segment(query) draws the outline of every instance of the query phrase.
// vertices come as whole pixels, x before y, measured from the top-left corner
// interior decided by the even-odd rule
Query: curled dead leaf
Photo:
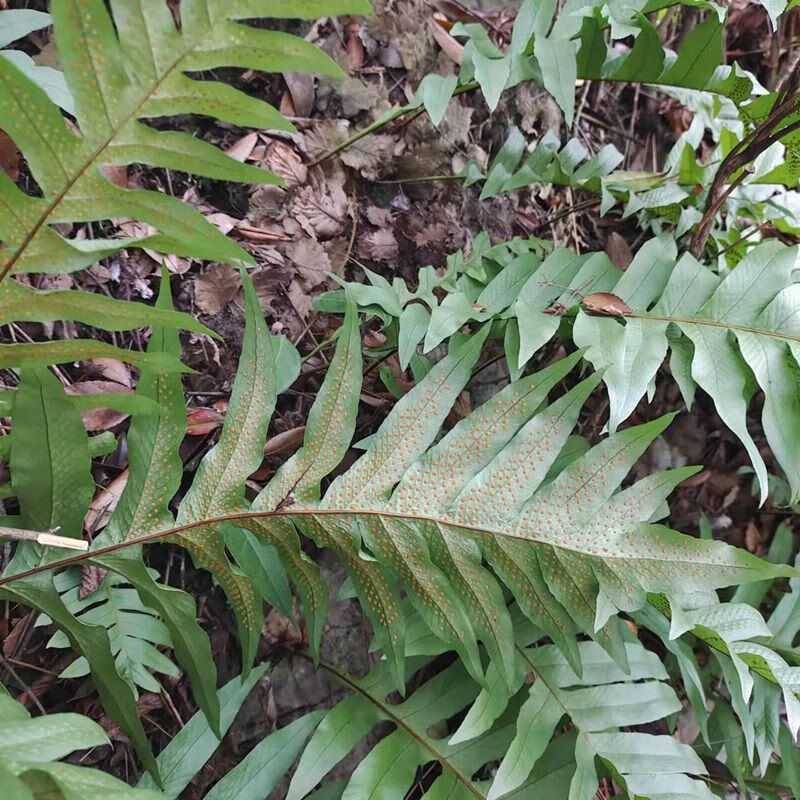
[[[186,434],[192,436],[200,436],[205,435],[220,427],[224,421],[224,414],[215,408],[209,407],[201,407],[191,410],[187,415],[187,425]]]
[[[80,413],[86,430],[91,432],[107,430],[119,424],[128,418],[129,414],[109,408],[93,408]],[[113,381],[82,381],[73,384],[66,389],[67,394],[88,395],[108,393],[116,393],[133,394],[133,390],[126,385]]]
[[[286,247],[286,254],[296,266],[298,274],[302,282],[309,288],[313,288],[323,283],[327,278],[328,273],[332,271],[332,267],[329,256],[323,246],[317,240],[306,237],[293,242]]]
[[[444,53],[455,63],[460,65],[463,61],[464,55],[464,48],[449,32],[452,25],[443,14],[435,12],[430,22],[433,37]]]
[[[305,432],[305,426],[299,426],[277,434],[269,438],[266,444],[264,451],[265,457],[278,455],[287,456],[295,452],[303,443]]]
[[[306,233],[315,238],[329,238],[341,235],[344,230],[349,206],[348,199],[344,189],[344,176],[343,169],[327,177],[320,168],[315,168],[309,172],[308,182],[298,190],[291,200],[289,213],[300,225]]]
[[[84,566],[82,572],[81,583],[78,592],[79,599],[84,599],[98,590],[102,584],[109,570],[95,566]]]
[[[20,156],[15,144],[9,135],[0,128],[0,169],[13,181],[17,181]]]
[[[242,163],[246,161],[250,156],[258,140],[258,132],[251,132],[241,138],[225,151],[226,155]]]
[[[84,522],[85,529],[90,535],[100,530],[106,525],[117,506],[122,493],[128,481],[129,471],[126,469],[106,486],[100,489],[92,500]]]
[[[266,168],[283,178],[287,187],[302,185],[306,182],[308,175],[308,169],[295,149],[281,141],[275,141],[270,144],[267,149],[265,163]]]
[[[635,311],[627,305],[621,298],[611,293],[601,292],[591,294],[584,296],[582,302],[587,311],[593,314],[622,317],[632,314]]]

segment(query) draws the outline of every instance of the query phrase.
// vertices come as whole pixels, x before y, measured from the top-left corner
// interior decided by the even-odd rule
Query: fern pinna
[[[367,0],[276,0],[266,3],[255,0],[192,0],[181,4],[179,21],[165,4],[154,0],[116,1],[107,6],[102,0],[53,0],[50,16],[21,11],[0,12],[0,27],[7,26],[15,40],[52,21],[56,48],[76,123],[68,122],[59,108],[13,58],[0,57],[0,124],[22,153],[36,189],[29,195],[0,171],[0,322],[74,320],[111,332],[152,325],[167,325],[212,334],[189,315],[84,292],[41,292],[12,279],[22,273],[67,273],[86,268],[126,247],[145,246],[158,252],[226,262],[255,264],[251,256],[187,203],[159,191],[129,190],[116,185],[107,177],[106,168],[136,163],[179,170],[226,181],[282,183],[276,174],[239,162],[190,133],[153,127],[179,115],[198,114],[238,125],[291,132],[295,127],[266,102],[206,76],[221,66],[270,71],[306,71],[342,75],[335,63],[315,46],[298,37],[238,22],[258,18],[313,18],[322,14],[370,13]],[[103,355],[147,367],[142,355],[90,339],[0,345],[0,366],[17,367],[26,360],[50,365]],[[137,237],[110,235],[115,220],[138,220],[144,233]],[[88,223],[89,236],[64,236],[57,224]],[[179,361],[162,355],[159,368],[184,370]]]
[[[187,670],[199,704],[216,727],[219,713],[207,638],[195,621],[194,601],[182,592],[156,583],[141,562],[141,543],[159,537],[187,547],[197,565],[211,571],[226,592],[239,622],[245,670],[251,665],[262,618],[262,598],[243,564],[232,563],[225,542],[245,532],[276,548],[303,600],[312,652],[318,652],[327,595],[315,564],[301,551],[299,533],[341,556],[383,649],[394,686],[404,688],[407,607],[443,648],[455,650],[477,686],[489,686],[482,648],[508,697],[514,694],[518,671],[515,631],[505,592],[556,648],[576,675],[582,675],[580,634],[591,638],[623,671],[629,667],[626,627],[615,614],[656,606],[724,653],[741,650],[737,664],[748,676],[750,668],[792,693],[795,671],[777,654],[767,665],[758,644],[738,648],[714,635],[709,619],[686,624],[685,598],[724,586],[796,573],[791,568],[772,565],[720,542],[692,539],[658,524],[668,493],[695,469],[664,471],[619,490],[626,473],[671,417],[620,431],[581,455],[561,459],[582,405],[599,380],[592,375],[549,404],[548,395],[579,362],[580,352],[513,383],[442,436],[444,418],[473,373],[487,330],[453,341],[450,354],[397,403],[362,457],[320,494],[320,483],[341,461],[353,436],[362,372],[359,325],[354,303],[349,302],[331,366],[309,417],[304,447],[288,460],[251,504],[244,499],[243,484],[261,460],[275,397],[273,345],[250,280],[243,274],[248,325],[239,371],[220,441],[206,456],[173,521],[168,508],[182,471],[176,448],[187,420],[174,374],[143,376],[137,391],[161,401],[161,415],[137,417],[131,429],[130,479],[114,517],[89,554],[90,562],[121,574],[166,622],[178,662]],[[136,738],[142,734],[131,689],[119,676],[106,631],[70,615],[54,586],[47,555],[26,542],[1,582],[4,595],[44,611],[88,660],[104,702],[116,691],[110,711]],[[62,466],[53,476],[53,498],[63,497],[64,482],[86,474],[88,446],[62,452],[60,442],[42,436],[42,419],[14,418],[11,434]],[[22,381],[52,404],[64,391],[35,367]],[[22,492],[20,525],[52,525],[59,511],[41,517],[39,504],[32,510]],[[150,351],[175,347],[175,332],[155,333]],[[88,492],[71,517],[79,520],[91,496]],[[153,772],[156,768],[140,744],[140,754]],[[12,446],[11,471],[19,469]]]

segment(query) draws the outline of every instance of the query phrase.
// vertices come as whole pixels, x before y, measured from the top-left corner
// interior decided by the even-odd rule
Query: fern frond
[[[174,518],[168,506],[180,485],[183,469],[178,450],[186,429],[186,415],[180,378],[177,374],[142,372],[135,394],[156,404],[160,412],[155,416],[134,416],[127,437],[129,472],[128,480],[108,524],[95,540],[95,546],[136,538],[158,527],[174,525]],[[207,716],[213,730],[219,731],[219,707],[216,694],[216,672],[208,638],[198,623],[194,598],[189,594],[157,582],[144,564],[141,547],[130,547],[107,555],[95,563],[124,577],[136,590],[142,603],[157,613],[168,629],[177,659],[189,676],[197,703]],[[177,358],[180,353],[180,343],[175,328],[155,326],[148,347],[148,354],[162,354]],[[166,315],[173,308],[167,270],[163,268],[160,292],[155,309]]]
[[[275,176],[231,159],[212,146],[180,132],[154,130],[138,120],[190,113],[208,114],[234,124],[283,129],[292,128],[270,105],[216,82],[191,79],[185,74],[227,66],[272,70],[317,71],[337,75],[340,70],[315,47],[294,36],[249,27],[233,20],[256,17],[265,10],[253,2],[224,3],[217,0],[197,1],[183,10],[180,31],[168,10],[142,2],[113,4],[113,18],[99,0],[83,3],[61,0],[52,6],[56,42],[66,80],[74,96],[80,136],[71,132],[42,92],[8,62],[0,60],[0,79],[5,87],[0,104],[0,122],[22,150],[44,197],[28,198],[5,177],[0,192],[7,209],[1,233],[7,249],[2,271],[72,270],[92,262],[48,226],[54,222],[132,217],[152,224],[160,233],[148,238],[148,246],[168,252],[227,261],[250,260],[199,214],[184,204],[156,192],[126,191],[104,179],[99,167],[137,162],[183,170],[225,180],[275,182]],[[355,1],[338,5],[349,11],[369,11],[367,4]],[[125,239],[104,243],[113,251],[126,244]],[[296,13],[300,16],[321,5],[299,6]]]
[[[604,252],[578,255],[560,247],[542,260],[531,250],[512,257],[498,249],[497,265],[482,278],[483,288],[470,294],[465,282],[452,286],[441,304],[433,298],[430,317],[417,334],[410,352],[423,337],[425,353],[466,324],[501,319],[506,323],[505,352],[512,374],[521,372],[535,352],[554,337],[563,319],[574,320],[571,333],[576,346],[586,349],[584,357],[600,372],[609,393],[611,432],[629,417],[651,385],[668,353],[671,371],[689,407],[699,386],[711,396],[722,419],[743,443],[753,463],[764,500],[768,489],[766,465],[748,428],[746,412],[756,386],[765,393],[761,420],[766,437],[790,484],[792,500],[800,495],[800,438],[786,432],[800,427],[800,408],[796,386],[800,359],[799,284],[793,282],[798,250],[773,239],[754,246],[732,272],[719,276],[687,254],[678,259],[674,238],[663,234],[643,244],[625,273],[613,266]],[[618,319],[582,306],[582,296],[610,292],[633,310]],[[491,265],[495,262],[490,252],[478,254]],[[509,284],[517,288],[512,294],[504,290]],[[499,301],[487,308],[490,298]]]
[[[424,797],[475,797],[479,798],[526,797],[537,786],[544,788],[548,774],[555,770],[561,779],[557,792],[541,796],[565,796],[571,779],[576,797],[592,797],[598,786],[595,757],[600,756],[635,796],[659,797],[660,785],[679,787],[686,797],[711,798],[706,786],[688,775],[704,775],[705,767],[692,749],[667,736],[618,731],[619,726],[645,725],[680,710],[680,702],[666,682],[667,674],[656,655],[645,650],[637,640],[625,643],[630,671],[623,670],[593,642],[579,644],[582,677],[575,673],[554,646],[518,647],[514,655],[521,685],[524,674],[533,672],[536,679],[531,688],[517,688],[503,695],[486,724],[468,734],[447,734],[448,722],[466,709],[468,718],[484,694],[458,662],[425,682],[423,669],[409,685],[417,685],[398,705],[387,701],[393,682],[387,662],[378,663],[364,679],[356,679],[329,665],[324,666],[354,692],[326,714],[303,753],[291,783],[286,800],[301,800],[382,720],[391,723],[395,730],[373,747],[351,775],[341,797],[403,796],[418,768],[437,760],[443,771]],[[481,767],[496,760],[501,761],[492,782],[471,780]],[[409,677],[429,661],[425,658],[412,658],[407,663]],[[551,742],[566,715],[577,736],[564,732]],[[653,760],[660,751],[664,759]]]
[[[612,428],[629,415],[653,379],[668,348],[672,350],[672,365],[688,404],[696,384],[710,394],[722,419],[744,444],[758,477],[763,502],[767,493],[766,466],[746,426],[746,412],[754,378],[764,393],[763,426],[766,437],[789,481],[794,498],[800,493],[799,454],[796,437],[787,433],[787,426],[797,426],[800,420],[795,373],[800,347],[800,327],[796,324],[798,288],[791,280],[797,261],[797,250],[774,240],[755,246],[728,276],[721,279],[686,254],[672,268],[653,270],[645,256],[637,260],[611,290],[639,311],[623,325],[579,311],[574,328],[575,342],[587,345],[586,357],[597,369],[610,368],[602,377],[609,389]],[[625,363],[636,363],[636,369],[621,371],[621,354],[625,352]]]
[[[109,741],[101,727],[86,717],[72,713],[58,713],[32,719],[23,705],[12,699],[5,688],[0,685],[0,791],[3,797],[45,800],[54,796],[67,797],[99,796],[135,800],[164,800],[161,793],[131,788],[118,779],[99,770],[57,761],[75,751],[107,745]]]
[[[56,378],[45,367],[26,367],[21,371],[9,465],[12,472],[12,487],[19,501],[22,527],[40,531],[60,526],[62,534],[75,538],[82,537],[83,521],[94,493],[88,438],[79,415]],[[138,714],[132,686],[118,673],[108,635],[104,627],[84,623],[70,612],[56,589],[52,574],[43,573],[21,579],[2,591],[2,596],[36,609],[45,614],[65,633],[71,646],[88,661],[96,687],[109,716],[129,734],[142,761],[148,768],[155,769],[155,760],[149,748]],[[31,542],[22,542],[3,575],[13,575],[36,564],[46,564],[56,557],[53,551]]]
[[[87,625],[100,625],[108,631],[110,644],[120,676],[147,691],[160,692],[160,684],[148,670],[176,677],[180,674],[172,661],[158,650],[157,646],[172,647],[169,631],[154,611],[142,603],[135,589],[119,576],[109,573],[98,589],[84,598],[80,598],[81,571],[77,569],[56,576],[55,585],[67,610]],[[64,670],[59,677],[68,678],[81,677],[89,673],[89,665],[82,656]],[[65,634],[58,630],[47,643],[47,647],[68,648],[70,644]],[[50,620],[43,616],[36,625],[49,624]],[[156,571],[150,569],[151,577]]]
[[[161,252],[234,263],[252,263],[251,257],[187,204],[158,192],[122,189],[105,178],[103,167],[136,163],[176,169],[223,180],[276,183],[281,180],[265,170],[237,162],[203,140],[175,130],[155,130],[148,121],[183,114],[202,114],[238,125],[291,131],[294,127],[269,105],[223,83],[188,76],[225,66],[278,71],[316,71],[337,76],[339,68],[317,48],[298,37],[252,27],[237,20],[257,18],[263,14],[302,17],[313,13],[370,12],[367,0],[353,0],[323,4],[313,2],[263,6],[255,2],[226,3],[221,0],[196,0],[181,10],[181,26],[177,26],[169,9],[144,0],[111,3],[111,14],[102,0],[56,0],[50,9],[64,78],[73,98],[78,131],[68,127],[59,109],[13,59],[0,57],[0,125],[21,149],[41,196],[28,196],[4,174],[0,175],[0,239],[4,243],[0,265],[0,282],[11,272],[69,272],[84,268],[126,246],[144,245]],[[0,317],[13,319],[19,300],[24,319],[86,319],[103,327],[141,327],[152,323],[146,308],[98,298],[76,304],[67,296],[50,296],[7,283],[0,295]],[[143,238],[93,238],[86,242],[63,237],[53,228],[54,223],[95,222],[129,217],[148,224],[156,232]],[[97,356],[97,343],[77,342],[24,346],[26,356],[49,363]],[[17,348],[17,355],[0,353],[0,364],[17,366],[23,351]],[[172,312],[174,323],[197,330],[197,322]],[[108,312],[121,314],[115,323]]]

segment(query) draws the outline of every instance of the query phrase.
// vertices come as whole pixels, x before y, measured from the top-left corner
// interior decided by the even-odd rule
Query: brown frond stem
[[[788,117],[797,111],[800,104],[800,93],[793,93],[784,99],[780,98],[766,119],[757,126],[738,143],[723,160],[714,178],[708,193],[703,215],[694,232],[688,250],[691,255],[699,260],[710,235],[715,216],[731,193],[744,180],[748,173],[743,171],[728,185],[728,181],[738,172],[747,168],[758,156],[783,137],[800,128],[800,119],[783,127],[779,127]]]

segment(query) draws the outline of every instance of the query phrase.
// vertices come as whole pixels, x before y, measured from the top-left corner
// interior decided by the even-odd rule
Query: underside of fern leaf
[[[670,421],[668,417],[621,431],[572,461],[554,476],[551,471],[597,378],[587,379],[548,406],[547,395],[578,361],[580,354],[515,382],[440,438],[445,417],[472,374],[486,331],[463,341],[396,405],[363,456],[320,496],[320,480],[336,467],[350,443],[361,374],[355,311],[348,311],[331,370],[312,411],[305,444],[248,508],[242,494],[242,482],[259,462],[272,405],[268,339],[252,288],[246,280],[249,329],[229,414],[218,445],[209,453],[181,507],[176,539],[190,549],[198,564],[217,574],[237,613],[246,658],[261,619],[253,582],[229,561],[223,541],[234,522],[276,548],[314,616],[320,579],[298,548],[296,529],[341,555],[392,665],[396,681],[402,685],[403,627],[398,590],[400,584],[433,633],[460,654],[476,680],[484,680],[477,642],[482,642],[510,684],[513,676],[510,625],[501,587],[506,586],[528,616],[553,638],[577,671],[580,667],[573,638],[578,630],[593,638],[623,665],[626,658],[616,611],[635,611],[646,603],[648,593],[679,594],[790,573],[790,568],[770,565],[725,544],[692,539],[656,523],[669,492],[695,470],[690,468],[659,473],[619,490],[631,466]]]
[[[293,126],[268,104],[220,82],[201,77],[219,67],[251,68],[269,71],[313,71],[337,76],[341,70],[315,46],[288,34],[257,28],[237,20],[264,17],[309,17],[317,14],[364,13],[370,10],[367,0],[346,0],[322,3],[311,0],[262,4],[256,1],[191,0],[181,6],[179,23],[165,4],[148,0],[107,4],[99,0],[55,0],[51,5],[55,41],[66,84],[73,98],[77,129],[39,87],[9,59],[0,58],[0,125],[21,149],[40,196],[27,195],[4,173],[0,173],[0,282],[0,316],[4,319],[77,319],[111,330],[166,322],[209,333],[188,316],[171,312],[156,318],[146,306],[104,298],[75,299],[77,293],[40,293],[15,283],[10,275],[27,272],[69,272],[85,268],[127,246],[146,246],[160,252],[234,263],[253,263],[251,257],[190,206],[161,192],[123,189],[107,179],[103,168],[134,163],[180,170],[220,180],[279,183],[281,179],[265,170],[238,162],[200,138],[175,130],[157,130],[150,121],[185,114],[201,114],[237,125],[293,131]],[[147,225],[152,233],[140,238],[89,237],[85,240],[66,238],[55,226],[61,223],[98,223],[131,218]],[[69,343],[69,353],[61,355],[53,344],[30,344],[18,357],[10,350],[0,357],[4,366],[15,366],[23,357],[48,363],[107,355],[89,341]],[[131,360],[121,349],[112,356]]]

